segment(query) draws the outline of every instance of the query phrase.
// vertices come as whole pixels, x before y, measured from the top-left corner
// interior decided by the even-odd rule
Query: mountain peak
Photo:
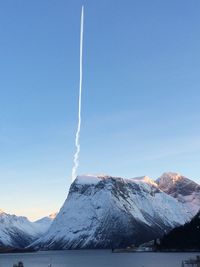
[[[158,186],[156,182],[148,176],[142,176],[140,177],[136,177],[132,179],[135,181],[144,182],[144,183],[158,187],[156,186]]]
[[[174,172],[165,172],[165,174],[164,172],[158,180],[160,180],[158,181],[165,180],[169,182],[172,181],[170,182],[174,183],[183,179],[184,177],[185,179],[185,177],[178,173]]]
[[[200,195],[200,185],[188,178],[180,174],[172,172],[169,172],[165,173],[159,178],[156,181],[158,185],[159,189],[160,189],[166,193],[177,199],[178,201],[183,203],[188,210],[189,211],[193,213],[191,214],[195,214],[199,211]]]
[[[178,173],[174,172],[166,172],[162,174],[161,177],[156,180],[156,184],[157,183],[159,188],[163,191],[169,194],[172,191],[174,191],[174,188],[179,188],[181,184],[193,182],[191,180]]]

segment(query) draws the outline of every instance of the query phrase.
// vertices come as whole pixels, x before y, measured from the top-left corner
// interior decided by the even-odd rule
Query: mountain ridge
[[[200,205],[200,185],[188,178],[178,173],[170,172],[165,172],[161,177],[156,180],[156,182],[161,190],[171,196],[175,198],[180,202],[184,204],[187,209],[193,214],[193,217],[199,211]]]
[[[87,176],[78,176],[71,186],[68,197],[53,223],[45,236],[33,243],[32,247],[39,249],[103,248],[120,247],[144,242],[161,235],[170,230],[176,226],[183,224],[191,218],[191,215],[178,200],[161,191],[157,185],[148,178],[141,178],[131,179],[108,176]]]
[[[89,175],[77,176],[70,188],[69,194],[59,213],[47,216],[31,223],[26,217],[21,216],[9,215],[0,209],[0,246],[10,246],[18,248],[51,249],[92,248],[107,248],[120,247],[134,244],[136,245],[148,241],[153,238],[160,237],[174,228],[184,224],[192,219],[198,211],[200,206],[200,185],[180,174],[173,172],[165,172],[161,177],[155,180],[147,176],[128,178],[114,177],[107,175]]]
[[[52,222],[52,218],[47,221],[41,223],[40,221],[38,222],[31,222],[27,217],[23,216],[17,216],[13,214],[9,214],[2,210],[0,210],[0,246],[2,247],[19,248],[19,249],[24,248],[41,236],[46,233]]]

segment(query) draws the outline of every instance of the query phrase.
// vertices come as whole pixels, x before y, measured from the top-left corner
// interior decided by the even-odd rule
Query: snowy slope
[[[51,226],[46,235],[41,238],[32,244],[32,247],[39,249],[57,249],[80,248],[100,248],[123,247],[132,244],[139,244],[161,235],[166,231],[168,231],[174,227],[184,223],[191,218],[182,204],[172,197],[163,192],[158,187],[156,183],[147,177],[141,177],[133,179],[127,179],[105,176],[78,176],[71,186],[67,199]]]
[[[179,201],[184,204],[185,207],[192,215],[193,216],[199,211],[200,207],[200,185],[189,179],[180,174],[171,172],[166,172],[168,173],[165,173],[156,181],[160,189],[178,200]]]
[[[48,216],[42,218],[34,222],[34,227],[38,229],[38,231],[43,232],[41,233],[46,233],[53,221],[56,218],[57,214],[58,213],[54,213],[52,214],[51,214]]]
[[[50,226],[52,222],[52,220],[45,223],[44,221],[40,222],[41,221],[35,222],[31,222],[25,217],[13,215],[8,214],[1,210],[0,211],[0,246],[12,247],[17,248],[21,248],[25,247],[42,235],[47,231]]]

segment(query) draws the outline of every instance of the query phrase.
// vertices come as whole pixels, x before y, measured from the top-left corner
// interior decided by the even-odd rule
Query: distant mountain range
[[[188,222],[196,215],[199,210],[200,204],[200,186],[193,181],[179,174],[170,172],[164,174],[155,181],[146,176],[129,179],[107,176],[78,176],[71,186],[66,201],[55,219],[50,217],[46,217],[35,222],[30,222],[26,217],[18,217],[14,215],[9,215],[4,212],[0,213],[0,245],[21,248],[27,247],[31,249],[37,249],[41,250],[52,249],[110,248],[120,248],[132,245],[137,245],[167,234],[171,230]]]
[[[31,222],[25,217],[13,215],[8,214],[1,210],[0,211],[0,247],[20,248],[24,248],[47,232],[54,218],[53,214],[49,216],[41,219],[35,222]]]
[[[160,178],[155,181],[146,176],[132,179],[128,179],[106,176],[79,176],[71,186],[68,197],[53,223],[46,234],[31,245],[32,248],[39,249],[68,249],[91,248],[112,248],[125,247],[133,244],[137,245],[163,235],[172,229],[189,221],[197,212],[200,205],[200,200],[199,185],[185,177],[175,173],[164,173]]]

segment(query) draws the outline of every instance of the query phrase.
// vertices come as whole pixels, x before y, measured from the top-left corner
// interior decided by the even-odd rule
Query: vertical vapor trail
[[[80,35],[80,71],[79,90],[79,96],[78,120],[78,124],[77,128],[75,141],[76,151],[74,155],[73,165],[72,172],[72,182],[75,180],[76,176],[77,169],[79,164],[80,143],[80,138],[81,120],[81,113],[82,95],[82,73],[83,65],[82,61],[83,47],[83,34],[84,16],[84,6],[82,6],[81,15]]]

